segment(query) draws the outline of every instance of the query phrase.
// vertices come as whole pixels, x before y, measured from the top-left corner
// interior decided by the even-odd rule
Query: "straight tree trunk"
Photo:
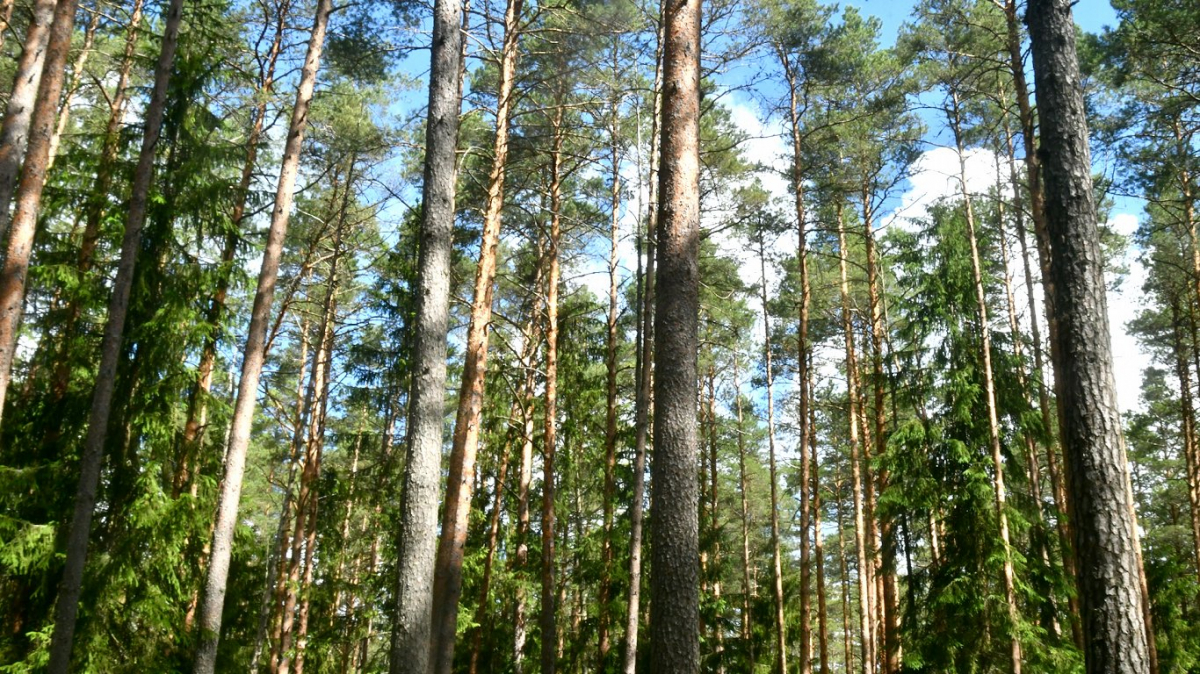
[[[809,419],[807,427],[811,453],[811,502],[813,522],[814,552],[816,563],[816,591],[818,603],[818,649],[821,674],[830,674],[827,614],[827,605],[824,563],[824,549],[821,510],[821,494],[820,467],[817,442],[815,407],[810,404],[808,409]],[[807,389],[810,396],[813,389],[811,354],[809,349],[807,356],[809,360],[806,365]]]
[[[610,245],[608,265],[609,283],[609,303],[606,327],[606,395],[605,462],[603,505],[602,573],[598,590],[598,669],[603,672],[610,648],[609,632],[613,555],[613,533],[617,431],[617,357],[619,280],[617,274],[618,270],[619,218],[621,189],[620,178],[619,98],[615,92],[610,105],[609,123],[611,172],[610,177]],[[613,47],[613,73],[619,72],[618,51]]]
[[[859,455],[859,413],[858,370],[850,303],[848,271],[848,254],[841,202],[837,206],[841,308],[841,317],[845,343],[849,431],[849,442],[854,508],[856,556],[857,554],[861,643],[861,662],[863,674],[873,674],[874,650],[873,612],[871,598],[874,583],[871,577],[872,562],[868,553],[864,507],[862,470]]]
[[[143,137],[133,181],[133,186],[117,272],[108,306],[107,321],[101,345],[101,356],[89,415],[88,430],[83,450],[80,478],[72,521],[67,538],[67,559],[55,611],[55,625],[51,644],[48,671],[52,674],[65,674],[69,667],[88,544],[116,379],[116,371],[122,351],[124,327],[146,217],[157,146],[161,133],[168,92],[182,19],[183,0],[171,0],[165,20],[165,30],[154,74],[154,84],[146,111]],[[48,55],[47,66],[54,65]]]
[[[1010,636],[1010,666],[1013,674],[1020,674],[1022,661],[1019,633],[1020,617],[1017,603],[1007,509],[1007,499],[1000,432],[1000,425],[991,352],[991,332],[977,236],[973,202],[968,190],[966,162],[961,113],[957,91],[953,91],[949,122],[954,135],[959,167],[958,180],[964,207],[968,239],[971,251],[972,272],[979,325],[980,344],[984,382],[984,396],[988,417],[989,439],[992,461],[994,498],[1001,545],[1004,551],[1002,578],[1008,612]]]
[[[654,434],[652,548],[650,669],[658,674],[695,674],[699,673],[698,512],[696,402],[699,295],[699,153],[701,0],[664,0],[662,127],[657,245],[658,253],[655,323]]]
[[[735,405],[738,433],[739,473],[743,584],[741,636],[747,650],[749,662],[748,672],[754,670],[754,653],[752,639],[752,607],[753,590],[751,571],[749,532],[748,486],[746,467],[746,435],[740,377],[740,357],[735,352],[733,366]]]
[[[847,673],[855,670],[853,658],[851,617],[850,590],[844,540],[844,524],[843,509],[839,503],[837,510],[837,536],[839,569],[841,592],[841,604],[843,639],[843,671]],[[841,493],[841,483],[835,485],[835,492]]]
[[[70,48],[78,0],[57,0],[49,29],[42,66],[43,77],[39,78],[22,168],[15,194],[15,210],[7,230],[6,249],[0,281],[0,419],[3,413],[5,398],[11,379],[19,329],[23,312],[26,280],[39,213],[56,113],[64,81],[66,61]]]
[[[1188,364],[1180,327],[1181,321],[1178,300],[1173,298],[1171,309],[1173,345],[1176,362],[1176,372],[1180,386],[1180,413],[1186,466],[1188,493],[1192,527],[1193,553],[1200,570],[1200,483],[1196,459],[1197,455],[1193,394],[1190,369]]]
[[[793,157],[792,168],[792,182],[793,200],[797,224],[797,256],[800,278],[801,294],[797,330],[797,360],[799,447],[801,457],[800,559],[801,631],[800,674],[812,674],[810,574],[809,511],[810,458],[805,448],[809,436],[811,379],[807,373],[809,345],[809,320],[811,293],[808,271],[807,220],[804,187],[804,174],[799,82],[785,51],[775,46],[788,83],[790,123]]]
[[[78,54],[71,68],[71,83],[66,89],[65,96],[60,108],[50,146],[48,161],[48,169],[52,168],[58,153],[63,135],[69,122],[74,100],[83,83],[85,67],[92,53],[95,37],[103,12],[100,3],[96,2],[90,10],[90,18],[84,33],[84,39]]]
[[[390,647],[389,672],[393,674],[429,674],[433,635],[433,583],[435,564],[438,499],[445,411],[446,360],[449,319],[450,275],[456,192],[457,147],[461,106],[461,72],[464,64],[463,9],[461,0],[434,0],[430,79],[418,265],[418,285],[410,400],[410,426],[403,480],[397,568],[396,608]]]
[[[35,0],[31,8],[31,13],[21,53],[17,60],[13,84],[0,131],[0,231],[7,235],[9,231],[9,211],[27,145],[32,117],[46,54],[51,25],[55,14],[56,0]],[[5,10],[11,15],[12,3]]]
[[[1028,10],[1045,175],[1047,227],[1053,255],[1049,264],[1055,292],[1062,428],[1071,497],[1075,548],[1079,553],[1078,585],[1082,611],[1085,661],[1088,673],[1143,674],[1151,670],[1146,625],[1143,617],[1136,529],[1130,515],[1129,479],[1116,398],[1102,261],[1096,222],[1087,127],[1075,45],[1075,29],[1069,0],[1031,0]]]
[[[765,376],[770,492],[770,504],[773,595],[775,614],[775,645],[776,651],[775,674],[787,674],[787,646],[780,535],[778,511],[778,479],[774,416],[772,348],[769,316],[764,242],[763,233],[759,232],[758,241],[760,264],[760,286],[764,335],[763,351]]]
[[[544,412],[542,542],[541,651],[541,673],[554,674],[557,666],[557,607],[555,599],[555,543],[554,534],[556,523],[555,496],[555,457],[557,445],[558,311],[559,306],[561,215],[562,153],[564,132],[563,123],[564,107],[559,101],[552,124],[553,138],[550,159],[550,227],[547,255],[549,269],[546,284],[545,406]]]
[[[646,451],[650,438],[653,397],[655,279],[656,275],[656,240],[658,216],[658,180],[662,93],[662,70],[661,55],[664,25],[660,21],[655,50],[654,104],[651,123],[648,192],[648,209],[645,234],[645,270],[641,268],[641,249],[638,260],[639,304],[637,320],[639,344],[636,357],[635,446],[631,502],[629,510],[630,525],[629,572],[628,604],[625,619],[625,646],[622,663],[622,674],[636,674],[642,573],[643,511],[644,507]],[[639,114],[638,125],[638,174],[641,175],[641,127]]]
[[[182,437],[182,454],[175,483],[177,497],[183,486],[194,479],[191,468],[201,449],[202,435],[207,424],[207,413],[222,319],[233,274],[233,266],[250,188],[253,180],[259,146],[265,123],[268,99],[273,88],[275,68],[281,50],[289,1],[279,4],[273,38],[261,73],[257,91],[258,103],[251,115],[251,126],[246,139],[246,153],[230,217],[230,227],[223,244],[217,283],[204,319],[210,330],[205,338],[197,368],[196,382],[189,395],[187,416]]]
[[[257,392],[265,358],[265,341],[284,240],[291,210],[307,118],[318,72],[330,14],[333,10],[332,0],[319,0],[289,124],[267,240],[259,275],[243,357],[242,373],[230,429],[230,441],[226,451],[224,471],[214,526],[203,601],[199,613],[200,638],[194,665],[194,674],[212,674],[215,664],[230,560],[252,423],[257,402]]]
[[[493,569],[498,545],[505,482],[510,462],[509,454],[512,446],[512,435],[511,428],[520,409],[521,400],[517,399],[513,403],[513,409],[510,418],[510,434],[501,453],[494,483],[491,512],[489,518],[487,541],[487,552],[485,558],[480,593],[475,619],[477,626],[473,631],[471,655],[468,674],[477,674],[485,622],[490,624],[489,598]]]
[[[500,62],[493,160],[488,182],[483,229],[477,266],[458,405],[452,442],[440,537],[438,544],[434,580],[432,631],[433,674],[449,674],[453,663],[459,598],[461,593],[463,559],[472,498],[472,479],[479,441],[497,260],[497,252],[502,221],[509,136],[509,122],[516,70],[523,0],[508,0],[504,20],[505,28]],[[404,660],[405,653],[394,648],[394,660]],[[393,674],[400,674],[399,666],[393,661]]]

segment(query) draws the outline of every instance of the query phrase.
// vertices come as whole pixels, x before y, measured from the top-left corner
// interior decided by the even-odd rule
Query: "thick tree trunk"
[[[215,663],[235,526],[259,383],[265,358],[265,341],[284,240],[291,210],[308,112],[311,103],[333,0],[319,0],[289,124],[267,240],[252,309],[236,403],[230,427],[230,441],[226,451],[224,473],[215,520],[203,600],[199,614],[200,637],[194,668],[195,674],[212,674]]]
[[[461,592],[463,559],[472,498],[472,479],[479,442],[498,249],[502,219],[509,136],[509,122],[516,70],[523,0],[508,0],[504,21],[505,29],[500,61],[493,160],[487,190],[483,230],[474,284],[474,293],[464,358],[463,372],[451,449],[442,523],[435,566],[431,644],[434,674],[448,674],[452,668],[456,634],[458,605]],[[394,660],[404,659],[404,652],[396,651]],[[400,674],[399,665],[393,662],[393,674]]]
[[[167,96],[182,19],[183,0],[171,0],[166,16],[164,36],[154,74],[154,84],[145,117],[144,133],[137,163],[117,273],[108,306],[107,321],[101,345],[101,356],[89,416],[88,429],[82,456],[80,478],[72,521],[67,539],[67,559],[55,612],[55,622],[48,671],[52,674],[65,674],[69,667],[91,523],[95,504],[116,378],[116,370],[122,351],[124,327],[146,217],[157,146],[162,128]],[[47,57],[47,66],[53,65]]]
[[[1022,662],[1020,638],[1020,617],[1016,599],[1015,580],[1007,511],[1007,499],[998,410],[991,350],[991,331],[979,249],[973,201],[968,190],[966,160],[962,126],[962,120],[957,91],[952,93],[952,107],[948,113],[950,125],[954,135],[959,167],[958,180],[964,207],[968,239],[970,247],[982,363],[985,402],[988,418],[989,439],[993,473],[992,477],[996,512],[1003,557],[1002,578],[1008,612],[1010,644],[1010,666],[1013,674],[1020,674]]]
[[[657,246],[659,255],[656,286],[655,338],[653,498],[651,604],[651,670],[659,674],[695,674],[699,673],[698,511],[696,404],[699,295],[698,249],[699,235],[700,0],[665,0],[663,16],[664,23],[662,129]]]
[[[855,543],[857,556],[862,664],[863,674],[872,674],[875,663],[872,596],[874,583],[871,572],[873,565],[869,556],[866,518],[864,504],[862,468],[860,463],[858,370],[851,310],[848,271],[848,254],[842,206],[839,201],[837,209],[839,252],[841,315],[845,346],[845,367],[847,382],[849,444],[854,508]]]
[[[436,0],[434,4],[431,62],[420,237],[410,405],[410,426],[403,480],[397,570],[396,610],[391,639],[389,673],[394,674],[429,674],[433,635],[433,581],[435,565],[438,499],[445,412],[446,361],[450,290],[450,275],[456,187],[456,159],[461,101],[460,73],[464,64],[463,10],[461,0]]]
[[[35,0],[31,8],[31,13],[21,53],[17,61],[13,84],[0,131],[0,232],[7,235],[9,231],[9,210],[27,145],[32,117],[46,54],[51,25],[55,14],[56,0]],[[12,4],[6,10],[11,13]]]
[[[19,330],[24,306],[25,285],[40,208],[56,114],[64,80],[64,68],[70,48],[78,0],[57,0],[49,29],[42,66],[43,77],[39,78],[36,97],[33,105],[25,155],[15,193],[15,210],[6,233],[6,251],[0,276],[0,419],[11,378]]]
[[[1030,28],[1045,174],[1047,228],[1053,253],[1050,268],[1055,294],[1062,428],[1071,498],[1075,547],[1079,554],[1078,584],[1082,611],[1085,661],[1088,673],[1143,674],[1151,669],[1143,614],[1136,532],[1130,513],[1129,479],[1116,398],[1103,271],[1093,193],[1087,126],[1075,45],[1075,30],[1069,0],[1030,0],[1027,20]]]
[[[758,243],[760,263],[760,288],[764,334],[763,349],[766,395],[769,479],[770,483],[770,541],[772,552],[772,570],[776,649],[775,674],[787,674],[787,647],[785,609],[783,585],[779,518],[778,513],[778,477],[774,419],[772,351],[770,322],[769,318],[765,255],[763,233],[759,232]]]

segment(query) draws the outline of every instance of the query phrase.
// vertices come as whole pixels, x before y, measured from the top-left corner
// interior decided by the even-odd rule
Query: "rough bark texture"
[[[10,384],[19,328],[23,311],[25,287],[56,118],[56,112],[63,87],[66,61],[70,48],[78,0],[59,0],[55,6],[47,40],[42,71],[47,75],[39,80],[22,170],[15,194],[15,209],[8,231],[7,245],[0,282],[0,417],[2,417],[7,390]]]
[[[266,335],[283,246],[291,210],[304,135],[333,0],[319,0],[288,129],[267,240],[251,312],[251,319],[243,355],[243,364],[225,458],[224,474],[219,495],[202,604],[199,612],[199,641],[194,668],[195,674],[212,674],[215,665],[227,579],[250,435],[265,356]]]
[[[1062,427],[1075,542],[1079,565],[1078,584],[1082,612],[1085,662],[1088,673],[1144,674],[1150,667],[1140,587],[1140,567],[1136,549],[1136,531],[1129,512],[1128,475],[1115,390],[1103,271],[1093,194],[1088,132],[1075,45],[1075,32],[1069,0],[1030,0],[1027,19],[1030,27],[1037,99],[1041,120],[1041,158],[1044,169],[1047,225],[1053,254],[1050,265],[1055,291]]]
[[[664,29],[661,156],[657,238],[658,264],[656,284],[654,412],[652,519],[651,642],[650,669],[658,674],[696,674],[699,670],[698,522],[697,445],[697,335],[699,304],[699,160],[700,0],[665,0]]]
[[[0,134],[0,232],[7,234],[9,222],[9,208],[26,148],[30,125],[46,53],[51,24],[54,16],[55,0],[36,0],[33,5],[21,54],[17,61],[15,75]]]
[[[389,672],[393,674],[428,674],[430,646],[432,632],[433,588],[439,486],[443,437],[450,272],[455,203],[456,153],[461,102],[459,75],[463,61],[462,6],[460,0],[436,0],[434,8],[433,35],[421,222],[416,320],[413,338],[413,357],[409,430],[402,496],[395,620],[392,634]]]
[[[456,639],[458,605],[462,587],[462,569],[472,498],[474,467],[479,444],[498,249],[502,219],[509,138],[509,124],[520,32],[518,25],[524,0],[509,0],[506,7],[504,35],[500,66],[493,161],[487,190],[483,232],[476,272],[461,384],[450,456],[440,538],[438,542],[434,578],[432,632],[434,674],[450,674]],[[405,652],[393,652],[394,660]]]
[[[140,252],[157,147],[164,118],[167,96],[182,18],[183,0],[171,0],[166,16],[164,35],[154,74],[154,84],[146,111],[144,131],[134,178],[117,273],[108,305],[107,321],[101,345],[101,356],[89,415],[88,430],[83,450],[81,472],[72,521],[67,540],[67,559],[55,612],[55,623],[48,671],[52,674],[65,674],[69,666],[90,530],[113,397],[136,261]]]

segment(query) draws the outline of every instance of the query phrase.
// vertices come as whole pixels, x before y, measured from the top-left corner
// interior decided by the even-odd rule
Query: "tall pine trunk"
[[[55,0],[35,0],[31,8],[31,13],[21,53],[17,60],[13,84],[9,97],[2,126],[0,130],[0,233],[8,234],[10,206],[27,145],[32,117],[46,54],[51,24],[55,15]],[[11,13],[11,4],[7,10]]]
[[[200,637],[194,667],[194,674],[212,674],[215,664],[231,554],[251,429],[257,402],[258,385],[264,365],[266,335],[283,246],[293,201],[302,145],[330,15],[333,10],[332,0],[319,0],[316,11],[287,134],[267,240],[251,311],[251,318],[244,349],[242,369],[225,458],[224,472],[213,531],[202,603],[199,612]]]
[[[988,417],[989,444],[991,453],[993,489],[1000,541],[1003,551],[1002,578],[1009,620],[1010,654],[1010,668],[1014,674],[1020,674],[1022,662],[1020,638],[1020,618],[1016,595],[1014,570],[1007,510],[1007,497],[1001,441],[1001,433],[991,349],[991,331],[978,240],[973,200],[968,190],[965,148],[963,138],[962,117],[957,90],[952,95],[952,108],[948,111],[950,125],[954,136],[959,168],[958,177],[967,228],[967,236],[971,252],[972,274],[975,295],[984,385],[984,400]]]
[[[652,548],[650,670],[660,674],[695,674],[699,673],[698,512],[696,401],[699,295],[699,153],[701,13],[699,0],[664,0],[664,23],[661,160],[659,175],[655,328],[654,427]]]
[[[474,293],[465,349],[463,369],[450,456],[441,530],[435,566],[431,642],[434,674],[449,674],[453,663],[456,636],[458,607],[462,583],[462,566],[471,506],[474,467],[479,443],[484,398],[489,336],[503,207],[509,144],[509,124],[516,71],[523,0],[509,0],[505,12],[503,46],[500,56],[494,149],[486,196],[483,231],[474,283]],[[394,660],[408,656],[394,650]],[[393,674],[398,674],[400,666],[393,661]]]
[[[775,630],[776,665],[775,674],[787,674],[787,647],[785,609],[785,600],[783,584],[779,516],[777,456],[775,434],[771,329],[769,316],[765,254],[763,239],[764,234],[760,231],[758,235],[760,270],[760,288],[764,334],[763,349],[766,397],[770,508],[770,541],[772,556],[772,571]]]
[[[1083,626],[1085,664],[1089,673],[1145,674],[1151,667],[1142,603],[1136,529],[1130,513],[1129,477],[1116,397],[1102,263],[1093,193],[1087,124],[1075,44],[1075,29],[1069,0],[1030,0],[1028,12],[1044,162],[1047,229],[1053,254],[1050,262],[1057,330],[1062,432],[1079,569],[1078,580]]]
[[[78,0],[57,0],[49,29],[40,79],[31,114],[31,124],[20,174],[15,193],[15,210],[6,233],[6,249],[0,281],[0,419],[2,419],[7,391],[9,387],[23,310],[27,276],[41,203],[57,109],[65,78],[65,66],[70,48]]]
[[[51,644],[48,671],[52,674],[65,674],[69,667],[91,523],[95,504],[116,379],[116,371],[121,354],[125,321],[146,217],[157,147],[161,131],[182,18],[183,0],[171,0],[166,17],[164,34],[154,74],[154,84],[146,111],[143,138],[136,167],[118,268],[108,306],[107,321],[101,345],[100,361],[89,414],[88,429],[82,455],[80,477],[74,512],[67,539],[67,559],[55,611],[55,625]]]
[[[841,309],[841,317],[845,350],[845,369],[847,381],[848,422],[851,474],[854,508],[855,545],[857,560],[859,597],[861,663],[863,674],[871,674],[874,670],[873,664],[875,660],[872,597],[874,584],[871,573],[873,565],[868,549],[869,540],[866,533],[866,517],[864,503],[862,467],[860,461],[858,368],[856,355],[848,275],[848,254],[842,206],[838,201],[836,215],[838,230]]]
[[[428,674],[431,652],[434,573],[438,500],[445,411],[446,360],[449,319],[450,275],[456,192],[456,159],[461,101],[461,73],[464,61],[461,0],[434,0],[428,115],[426,130],[415,321],[412,352],[409,430],[403,481],[397,567],[396,608],[391,639],[389,671],[393,674]]]

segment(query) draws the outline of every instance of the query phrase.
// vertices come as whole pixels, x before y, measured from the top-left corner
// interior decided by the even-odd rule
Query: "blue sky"
[[[900,27],[910,16],[915,0],[843,0],[842,4],[857,7],[865,14],[876,16],[883,22],[884,44],[891,44]],[[1108,0],[1079,0],[1074,9],[1076,23],[1086,32],[1097,32],[1116,23],[1116,14]]]

